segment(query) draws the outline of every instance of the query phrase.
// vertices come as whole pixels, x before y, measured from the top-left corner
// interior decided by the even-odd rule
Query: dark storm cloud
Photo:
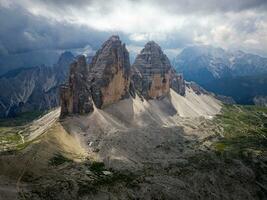
[[[89,44],[94,48],[98,48],[101,43],[114,33],[120,35],[122,40],[129,45],[142,47],[148,40],[154,40],[159,43],[166,49],[180,49],[186,46],[197,43],[212,44],[227,47],[231,44],[232,45],[242,48],[242,45],[249,48],[253,45],[253,47],[267,52],[266,42],[267,26],[267,0],[152,0],[49,0],[0,0],[0,55],[5,55],[9,53],[15,53],[41,49],[67,49],[80,48]]]
[[[267,6],[267,0],[203,0],[205,1],[199,0],[125,0],[131,3],[136,3],[141,5],[145,3],[150,3],[156,5],[173,12],[177,12],[185,14],[196,13],[204,13],[208,14],[216,12],[238,12],[251,9],[258,9],[261,11],[266,12]],[[101,11],[106,12],[110,4],[115,4],[119,7],[122,1],[110,0],[111,1],[102,0],[75,0],[77,1],[69,0],[36,0],[35,3],[39,3],[44,4],[56,9],[61,8],[71,7],[75,7],[81,9],[84,7],[93,5],[101,5]]]
[[[90,44],[94,47],[98,47],[103,40],[109,35],[109,33],[101,32],[95,30],[86,26],[78,25],[67,23],[59,23],[61,22],[47,20],[46,18],[39,16],[35,16],[31,14],[24,9],[19,7],[13,8],[6,8],[0,7],[0,54],[3,55],[9,53],[17,53],[34,50],[41,49],[59,49],[76,48],[83,47],[88,44]]]

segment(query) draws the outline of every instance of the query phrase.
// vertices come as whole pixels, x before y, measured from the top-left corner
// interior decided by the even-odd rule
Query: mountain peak
[[[162,52],[163,53],[160,46],[155,42],[154,41],[150,41],[146,43],[144,49],[142,50],[146,51],[157,52],[161,53]]]
[[[153,41],[148,41],[145,46],[145,47],[148,46],[154,46],[160,48],[160,47],[156,42],[152,40]]]
[[[164,53],[161,48],[157,43],[153,41],[149,41],[141,51],[139,55],[137,55],[136,59],[133,65],[134,66],[135,66],[140,70],[142,70],[142,68],[149,68],[151,67],[159,69],[164,69],[169,70],[171,67],[170,62],[168,58]]]
[[[177,75],[171,66],[168,58],[162,51],[159,45],[152,41],[148,42],[137,58],[133,66],[132,75],[129,59],[129,54],[125,46],[120,40],[118,36],[111,36],[102,46],[97,52],[89,66],[86,63],[84,56],[80,56],[71,66],[69,83],[61,88],[61,98],[62,116],[74,113],[89,113],[94,109],[93,105],[100,109],[106,106],[117,102],[122,99],[127,98],[130,96],[129,94],[135,95],[135,91],[142,96],[147,99],[159,98],[164,97],[170,94],[170,88],[173,87],[176,92],[184,96],[184,81],[181,75]]]
[[[137,55],[136,59],[132,67],[133,69],[133,79],[135,87],[139,93],[147,99],[160,98],[166,96],[170,93],[171,86],[178,94],[184,95],[184,86],[183,88],[184,82],[182,76],[177,76],[172,68],[169,60],[167,56],[163,52],[160,47],[157,43],[153,41],[149,41],[142,50],[139,55]]]
[[[86,65],[86,60],[84,56],[80,56],[71,68],[69,83],[61,88],[61,104],[62,110],[61,114],[62,116],[73,113],[79,113],[77,114],[88,113],[94,110],[93,104],[98,108],[101,108],[105,106],[116,102],[128,96],[130,73],[130,64],[128,52],[124,45],[122,45],[118,36],[111,36],[102,46],[97,52],[89,66]]]
[[[115,50],[116,49],[120,48],[121,47],[125,49],[127,51],[125,47],[125,44],[122,44],[121,40],[120,40],[119,36],[115,35],[112,35],[108,40],[103,43],[101,49],[98,50],[96,54],[96,55],[110,50],[111,49]]]
[[[113,35],[107,40],[116,41],[120,40],[119,36],[117,35]]]
[[[69,62],[74,59],[74,55],[69,51],[66,51],[62,53],[59,58],[57,63],[60,64],[64,64]]]
[[[80,65],[86,65],[86,57],[83,55],[81,55],[77,57],[77,63]]]
[[[59,56],[62,57],[72,57],[74,55],[69,51],[65,51]]]

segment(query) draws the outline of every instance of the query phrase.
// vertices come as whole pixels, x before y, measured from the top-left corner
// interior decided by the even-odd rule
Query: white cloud
[[[171,62],[176,56],[177,58],[177,55],[183,50],[178,48],[177,48],[175,49],[164,49],[164,53],[167,55]]]
[[[266,0],[248,0],[236,1],[230,5],[231,0],[220,1],[214,0],[203,1],[193,0],[142,0],[109,0],[111,1],[95,0],[86,1],[84,0],[72,1],[68,0],[64,1],[40,0],[2,0],[0,5],[4,7],[21,6],[29,12],[34,15],[43,17],[51,23],[56,22],[63,24],[73,24],[81,26],[85,26],[99,31],[115,33],[122,33],[128,36],[129,42],[133,45],[143,43],[149,40],[154,40],[162,44],[166,44],[166,48],[171,49],[179,49],[183,46],[195,44],[208,44],[220,46],[227,48],[239,48],[248,49],[252,47],[261,51],[267,52],[267,22],[267,15],[265,10],[266,6]],[[26,34],[27,37],[37,38],[34,35]]]

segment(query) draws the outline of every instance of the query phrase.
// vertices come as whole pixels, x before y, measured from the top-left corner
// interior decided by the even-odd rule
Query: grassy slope
[[[255,183],[253,178],[252,182],[243,181],[246,174],[241,172],[241,178],[226,173],[231,172],[233,175],[237,167],[239,171],[239,165],[234,165],[232,161],[226,160],[224,158],[213,153],[205,152],[196,154],[191,157],[187,158],[188,162],[184,166],[178,165],[171,165],[164,169],[163,168],[156,172],[151,169],[140,175],[133,174],[126,172],[118,172],[110,169],[106,169],[103,163],[90,160],[86,160],[82,162],[74,162],[69,158],[64,156],[66,152],[73,153],[74,147],[78,146],[69,134],[65,133],[63,128],[59,125],[45,134],[40,143],[33,146],[24,159],[28,164],[21,164],[21,160],[18,159],[12,167],[6,167],[20,173],[20,167],[25,167],[26,172],[21,175],[21,180],[26,183],[33,184],[30,193],[20,188],[19,193],[26,199],[32,199],[33,194],[43,198],[43,199],[54,198],[55,194],[61,194],[65,193],[65,197],[70,197],[67,199],[73,199],[77,198],[76,193],[80,197],[94,194],[106,187],[113,193],[125,193],[129,189],[129,194],[135,190],[137,195],[144,184],[152,188],[153,184],[146,181],[145,176],[153,177],[155,174],[164,178],[167,175],[172,178],[166,180],[182,180],[184,184],[189,185],[194,183],[196,178],[191,182],[191,177],[196,177],[199,182],[192,195],[208,195],[200,193],[202,190],[198,191],[198,186],[205,189],[212,187],[212,185],[218,185],[227,184],[234,188],[235,182],[238,187],[244,185],[244,188],[249,187]],[[267,108],[251,106],[223,106],[222,113],[213,120],[219,127],[223,127],[224,132],[220,132],[223,136],[214,145],[216,151],[222,153],[227,153],[231,155],[238,155],[252,151],[258,154],[266,152],[267,146],[266,134],[267,124]],[[265,186],[264,171],[260,168],[252,166],[256,176],[255,180],[265,191]],[[221,186],[225,190],[223,193],[230,193],[226,186]],[[39,171],[44,171],[42,176],[39,177]],[[215,187],[214,191],[220,194],[217,189],[221,187]],[[210,182],[209,176],[216,184]],[[109,171],[109,174],[105,175],[104,171]],[[190,193],[190,190],[186,190],[186,193]],[[213,195],[208,193],[209,197]],[[69,143],[73,140],[73,143]],[[259,197],[258,199],[264,199]]]
[[[219,141],[214,144],[217,151],[222,152],[229,152],[232,154],[240,155],[241,154],[252,152],[260,154],[266,152],[267,148],[267,107],[249,106],[225,105],[222,110],[222,114],[218,115],[215,121],[219,126],[223,127],[223,137]]]
[[[26,128],[25,130],[25,125],[29,123],[43,115],[45,113],[38,111],[34,111],[36,112],[29,112],[23,113],[17,117],[14,118],[0,119],[0,152],[3,151],[16,148],[20,149],[27,143],[23,143],[23,133],[28,130]]]
[[[44,114],[44,112],[40,111],[36,111],[32,112],[27,112],[23,113],[16,117],[12,118],[6,118],[0,119],[0,128],[4,127],[8,127],[21,126],[26,124],[30,122]]]

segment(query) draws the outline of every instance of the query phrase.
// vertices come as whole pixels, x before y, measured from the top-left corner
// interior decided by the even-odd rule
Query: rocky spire
[[[124,44],[122,44],[118,36],[112,36],[103,44],[101,48],[92,59],[92,63],[88,65],[86,63],[85,57],[81,56],[72,64],[70,68],[69,83],[61,87],[61,109],[62,107],[61,115],[63,116],[69,114],[79,113],[79,114],[92,112],[94,103],[97,108],[101,108],[107,105],[115,102],[128,96],[129,95],[130,73],[130,69],[129,54]]]
[[[73,62],[70,67],[69,79],[68,84],[61,86],[60,90],[61,108],[61,116],[64,116],[68,114],[72,114],[79,113],[79,114],[88,113],[92,111],[93,109],[93,101],[92,103],[90,84],[88,80],[89,74],[88,65],[87,67],[86,61],[84,56],[79,56],[76,61]]]
[[[125,46],[120,40],[118,36],[111,36],[102,46],[100,50],[98,50],[93,58],[91,63],[87,66],[85,57],[81,56],[71,65],[68,84],[61,87],[61,112],[62,116],[69,114],[81,114],[93,111],[94,105],[98,108],[102,108],[107,105],[111,104],[128,97],[130,93],[134,96],[135,93],[147,99],[151,99],[163,97],[169,95],[171,86],[178,94],[185,95],[185,86],[183,78],[181,75],[177,75],[174,69],[172,68],[168,58],[163,52],[158,44],[152,41],[147,43],[142,51],[137,57],[132,67],[130,65],[129,58],[129,54]]]
[[[133,65],[133,76],[132,78],[136,89],[138,93],[147,99],[157,98],[168,95],[170,91],[171,67],[170,61],[160,48],[160,46],[153,41],[151,41],[146,44],[144,48],[137,57]]]
[[[102,46],[102,47],[96,54],[93,58],[90,67],[90,71],[92,91],[92,96],[95,104],[98,108],[102,108],[104,106],[115,102],[127,96],[128,96],[128,92],[130,80],[130,67],[129,54],[124,43],[123,45],[118,36],[111,36]]]
[[[186,87],[186,85],[182,74],[178,74],[173,68],[171,71],[171,84],[170,86],[174,91],[183,96],[185,95]]]

